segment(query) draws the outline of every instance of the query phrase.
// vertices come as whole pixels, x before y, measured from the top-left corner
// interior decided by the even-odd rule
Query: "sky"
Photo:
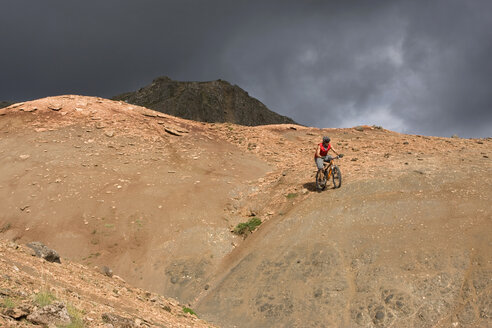
[[[365,124],[378,126],[404,133],[438,136],[492,137],[492,0],[389,0],[385,1],[245,0],[95,0],[73,1],[51,0],[0,0],[0,100],[22,101],[63,94],[77,94],[109,98],[123,92],[136,90],[148,84],[159,75],[182,81],[205,81],[222,79],[238,85],[273,111],[290,117],[300,124],[322,128],[350,127]]]

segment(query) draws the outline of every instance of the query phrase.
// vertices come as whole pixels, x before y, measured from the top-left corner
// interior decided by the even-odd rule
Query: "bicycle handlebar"
[[[342,154],[340,154],[335,157],[331,157],[331,161],[338,159],[342,158],[344,155]],[[324,158],[323,158],[325,163],[329,163],[330,161],[328,161]]]

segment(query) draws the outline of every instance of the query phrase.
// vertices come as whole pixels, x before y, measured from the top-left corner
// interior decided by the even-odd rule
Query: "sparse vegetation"
[[[296,193],[290,193],[286,195],[287,200],[288,199],[291,199],[296,197],[299,195]]]
[[[98,257],[102,254],[98,252],[94,253],[91,253],[87,258],[87,259],[96,258],[94,257]]]
[[[9,223],[5,223],[0,229],[0,233],[3,233],[7,231],[11,228],[11,224]]]
[[[82,328],[84,327],[83,318],[83,312],[79,310],[71,304],[67,304],[67,309],[70,319],[71,319],[71,323],[62,327],[66,328]]]
[[[187,307],[183,307],[183,312],[186,313],[187,313],[197,316],[195,312],[190,308]]]
[[[257,218],[258,217],[254,217],[249,220],[250,221],[240,223],[235,227],[234,232],[235,233],[239,235],[242,235],[248,232],[252,232],[253,231],[262,223],[261,219]]]
[[[8,309],[13,308],[16,306],[16,303],[12,298],[8,297],[6,298],[5,298],[1,304],[1,306]]]
[[[115,225],[114,224],[110,224],[108,223],[104,225],[105,227],[110,229],[115,227]]]
[[[56,301],[56,298],[51,292],[47,291],[43,291],[38,293],[34,296],[34,302],[40,306],[42,307],[51,304],[55,299]]]
[[[97,257],[101,255],[101,253],[97,252],[96,253],[92,253],[87,256],[82,258],[83,261],[88,260],[92,258],[93,258]]]

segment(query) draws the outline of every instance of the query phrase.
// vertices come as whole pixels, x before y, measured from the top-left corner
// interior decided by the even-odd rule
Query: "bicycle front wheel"
[[[340,187],[342,183],[342,178],[340,169],[335,165],[332,170],[332,178],[334,186],[334,188],[340,188]]]
[[[316,175],[316,187],[318,191],[321,191],[325,189],[327,182],[327,177],[323,169],[319,169]]]

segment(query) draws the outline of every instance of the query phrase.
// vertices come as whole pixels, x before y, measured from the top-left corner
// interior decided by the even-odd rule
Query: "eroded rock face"
[[[60,258],[58,254],[55,250],[49,248],[42,243],[40,242],[33,242],[26,244],[26,245],[33,250],[35,255],[44,259],[49,262],[60,263],[61,263]]]
[[[249,96],[247,92],[237,86],[221,80],[206,82],[186,82],[174,81],[167,77],[159,77],[149,85],[135,92],[124,93],[113,98],[115,100],[120,100],[179,117],[205,122],[228,122],[243,125],[253,126],[271,124],[295,123],[292,119],[278,114],[270,110],[258,100]]]
[[[54,302],[53,304],[47,305],[41,308],[35,309],[28,317],[27,315],[27,320],[35,324],[43,325],[47,326],[52,325],[65,325],[70,323],[71,321],[68,311],[64,303],[60,302]]]

